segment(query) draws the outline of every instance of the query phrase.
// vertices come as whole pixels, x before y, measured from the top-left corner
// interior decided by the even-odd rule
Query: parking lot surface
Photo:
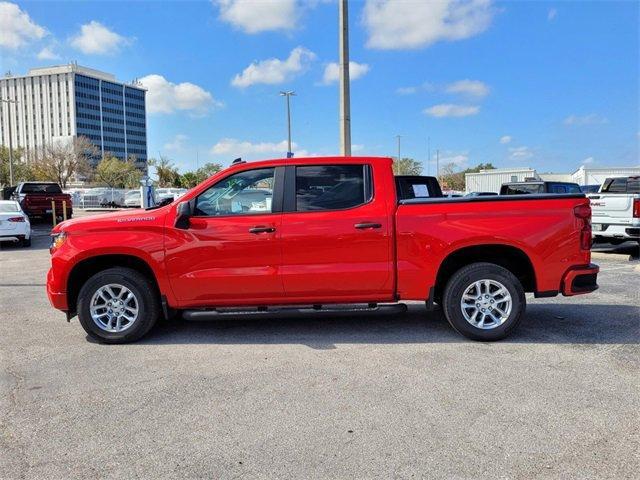
[[[439,311],[428,313],[415,304],[407,315],[381,315],[224,320],[210,323],[171,323],[162,325],[136,345],[110,346],[89,342],[76,318],[67,324],[63,314],[50,308],[43,288],[49,263],[47,229],[37,225],[31,249],[5,248],[0,252],[0,422],[0,478],[547,478],[638,478],[640,442],[640,264],[618,255],[598,256],[600,291],[576,298],[530,299],[526,317],[518,331],[505,341],[487,344],[465,340],[451,329]]]

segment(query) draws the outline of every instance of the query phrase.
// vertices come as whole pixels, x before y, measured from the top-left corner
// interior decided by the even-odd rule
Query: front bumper
[[[597,275],[599,272],[599,266],[592,263],[588,265],[573,267],[564,274],[561,288],[563,296],[571,296],[593,292],[598,289],[597,279]]]
[[[47,295],[52,306],[57,309],[64,311],[68,311],[67,293],[65,292],[58,291],[56,279],[54,277],[53,271],[54,270],[50,269],[47,276]]]

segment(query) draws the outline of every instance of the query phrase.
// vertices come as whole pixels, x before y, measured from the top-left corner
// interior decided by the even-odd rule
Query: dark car
[[[582,193],[580,187],[577,183],[565,182],[539,181],[526,181],[522,182],[512,182],[503,184],[500,190],[500,195],[544,194],[545,193],[558,194],[571,194]]]

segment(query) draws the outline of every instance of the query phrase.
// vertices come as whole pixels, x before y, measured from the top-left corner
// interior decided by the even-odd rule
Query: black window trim
[[[284,200],[282,213],[294,213],[301,214],[346,211],[362,207],[371,203],[375,200],[375,192],[371,164],[355,162],[353,163],[335,163],[301,164],[287,165],[284,178]],[[296,197],[296,168],[301,167],[346,166],[363,166],[363,180],[365,197],[367,201],[351,207],[336,209],[310,210],[298,211]]]
[[[274,169],[274,185],[272,197],[272,208],[271,212],[241,213],[236,214],[216,215],[199,215],[193,214],[192,218],[233,218],[241,216],[249,217],[259,215],[266,215],[281,214],[283,210],[284,186],[285,167],[281,166],[264,166],[266,167],[250,168],[234,172],[224,177],[208,187],[193,198],[193,207],[194,211],[197,204],[197,199],[211,188],[233,176],[238,174],[256,170]]]

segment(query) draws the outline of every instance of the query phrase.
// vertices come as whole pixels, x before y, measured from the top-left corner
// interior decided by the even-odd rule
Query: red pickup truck
[[[66,214],[67,218],[71,218],[73,214],[71,196],[64,193],[59,185],[53,182],[24,182],[19,184],[13,193],[13,198],[19,202],[24,212],[30,217],[44,217],[52,215],[54,205],[56,217],[62,218],[64,209],[66,209]]]
[[[390,158],[331,157],[238,163],[206,180],[173,203],[159,208],[115,213],[61,222],[52,232],[52,266],[48,274],[47,291],[52,306],[66,312],[68,319],[77,314],[88,335],[109,344],[138,340],[152,328],[157,319],[181,313],[184,319],[205,319],[250,312],[256,315],[302,307],[315,312],[362,304],[364,309],[403,307],[402,301],[423,300],[430,309],[437,302],[455,330],[475,340],[498,340],[511,333],[523,317],[526,291],[538,297],[569,296],[595,291],[598,267],[590,262],[591,229],[589,201],[581,194],[442,198],[440,190],[411,176],[395,181]]]

